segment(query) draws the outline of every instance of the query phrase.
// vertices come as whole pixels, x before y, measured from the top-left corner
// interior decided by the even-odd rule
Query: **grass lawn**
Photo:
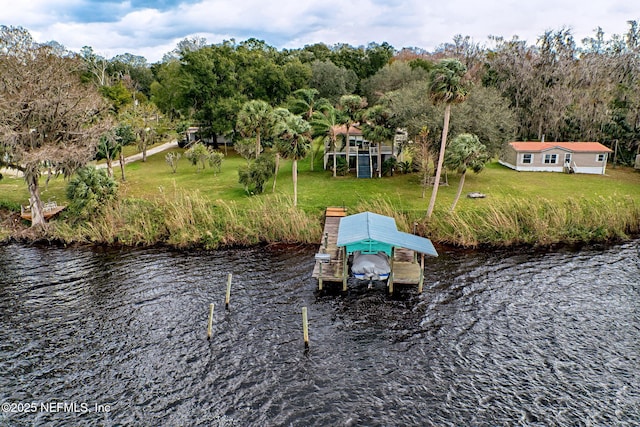
[[[484,199],[461,198],[456,210],[472,209],[494,201],[507,201],[512,198],[525,199],[534,202],[541,197],[556,203],[570,198],[596,199],[605,196],[630,196],[640,204],[640,172],[627,167],[608,167],[606,175],[569,174],[537,172],[516,172],[493,161],[480,174],[468,173],[463,193],[480,192],[488,196]],[[238,167],[247,162],[230,149],[223,162],[221,173],[216,173],[209,167],[199,172],[184,158],[180,159],[175,175],[165,161],[166,152],[147,157],[147,162],[136,162],[126,165],[126,181],[121,183],[121,196],[139,198],[153,198],[176,189],[196,190],[211,200],[234,201],[240,207],[249,206],[258,198],[266,201],[275,197],[293,197],[291,161],[282,160],[275,193],[272,193],[272,179],[265,187],[265,194],[249,197],[238,182]],[[383,199],[403,211],[426,212],[431,192],[428,188],[425,199],[421,198],[422,189],[419,184],[419,177],[414,174],[400,174],[380,179],[358,179],[353,176],[333,178],[330,171],[322,171],[322,156],[317,156],[312,173],[308,159],[299,162],[298,205],[306,211],[321,211],[327,206],[347,206],[352,213],[357,210],[359,204],[374,200]],[[27,204],[28,194],[24,180],[6,175],[0,182],[0,202],[14,204]],[[52,180],[46,189],[42,179],[42,201],[56,201],[62,205],[66,200],[65,191],[66,182],[61,176]],[[458,175],[450,172],[448,176],[449,186],[440,186],[437,203],[440,207],[449,207],[454,198],[459,180]],[[119,179],[120,169],[114,168],[114,174]]]

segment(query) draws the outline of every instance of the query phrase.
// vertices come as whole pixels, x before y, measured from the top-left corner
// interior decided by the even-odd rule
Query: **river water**
[[[352,283],[346,295],[337,288],[319,293],[311,276],[315,247],[259,247],[209,252],[184,252],[161,249],[60,248],[11,244],[0,249],[0,426],[580,426],[635,426],[640,425],[640,240],[626,244],[545,251],[446,251],[427,263],[425,292],[418,296],[415,287],[404,288],[389,298],[382,284],[371,289]],[[300,309],[309,307],[310,349],[304,351]],[[229,311],[224,306],[227,273],[234,274]],[[212,340],[206,340],[209,303],[215,303]]]

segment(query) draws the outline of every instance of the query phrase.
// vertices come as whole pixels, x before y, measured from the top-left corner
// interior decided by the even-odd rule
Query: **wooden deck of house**
[[[344,264],[345,250],[337,246],[337,238],[340,219],[346,215],[346,208],[326,208],[322,241],[316,256],[316,260],[312,274],[312,277],[318,280],[318,288],[322,291],[324,282],[336,283],[343,282],[343,291],[347,291],[347,280],[349,276],[348,265]],[[394,285],[398,284],[405,285],[418,285],[418,292],[422,292],[424,277],[424,255],[419,256],[415,251],[403,248],[396,248],[393,252],[393,258],[391,262],[391,273],[387,283],[390,293],[393,293]]]

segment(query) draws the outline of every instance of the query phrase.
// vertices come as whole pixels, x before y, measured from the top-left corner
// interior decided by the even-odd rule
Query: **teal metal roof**
[[[390,255],[391,247],[399,247],[413,250],[431,256],[438,256],[437,252],[429,239],[411,234],[398,231],[396,226],[395,219],[370,212],[364,212],[341,218],[338,231],[337,246],[346,246],[348,254],[358,250],[371,253],[383,251]]]

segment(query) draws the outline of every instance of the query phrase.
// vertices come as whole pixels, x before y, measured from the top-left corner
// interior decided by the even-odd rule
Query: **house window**
[[[525,164],[531,164],[533,161],[533,155],[531,154],[523,154],[522,157],[522,163]]]
[[[565,155],[564,162],[566,163],[570,163],[571,161],[571,153],[565,153]]]
[[[558,155],[556,154],[545,154],[544,161],[545,164],[556,164]]]
[[[597,162],[603,162],[605,159],[605,154],[598,154],[597,157]]]

